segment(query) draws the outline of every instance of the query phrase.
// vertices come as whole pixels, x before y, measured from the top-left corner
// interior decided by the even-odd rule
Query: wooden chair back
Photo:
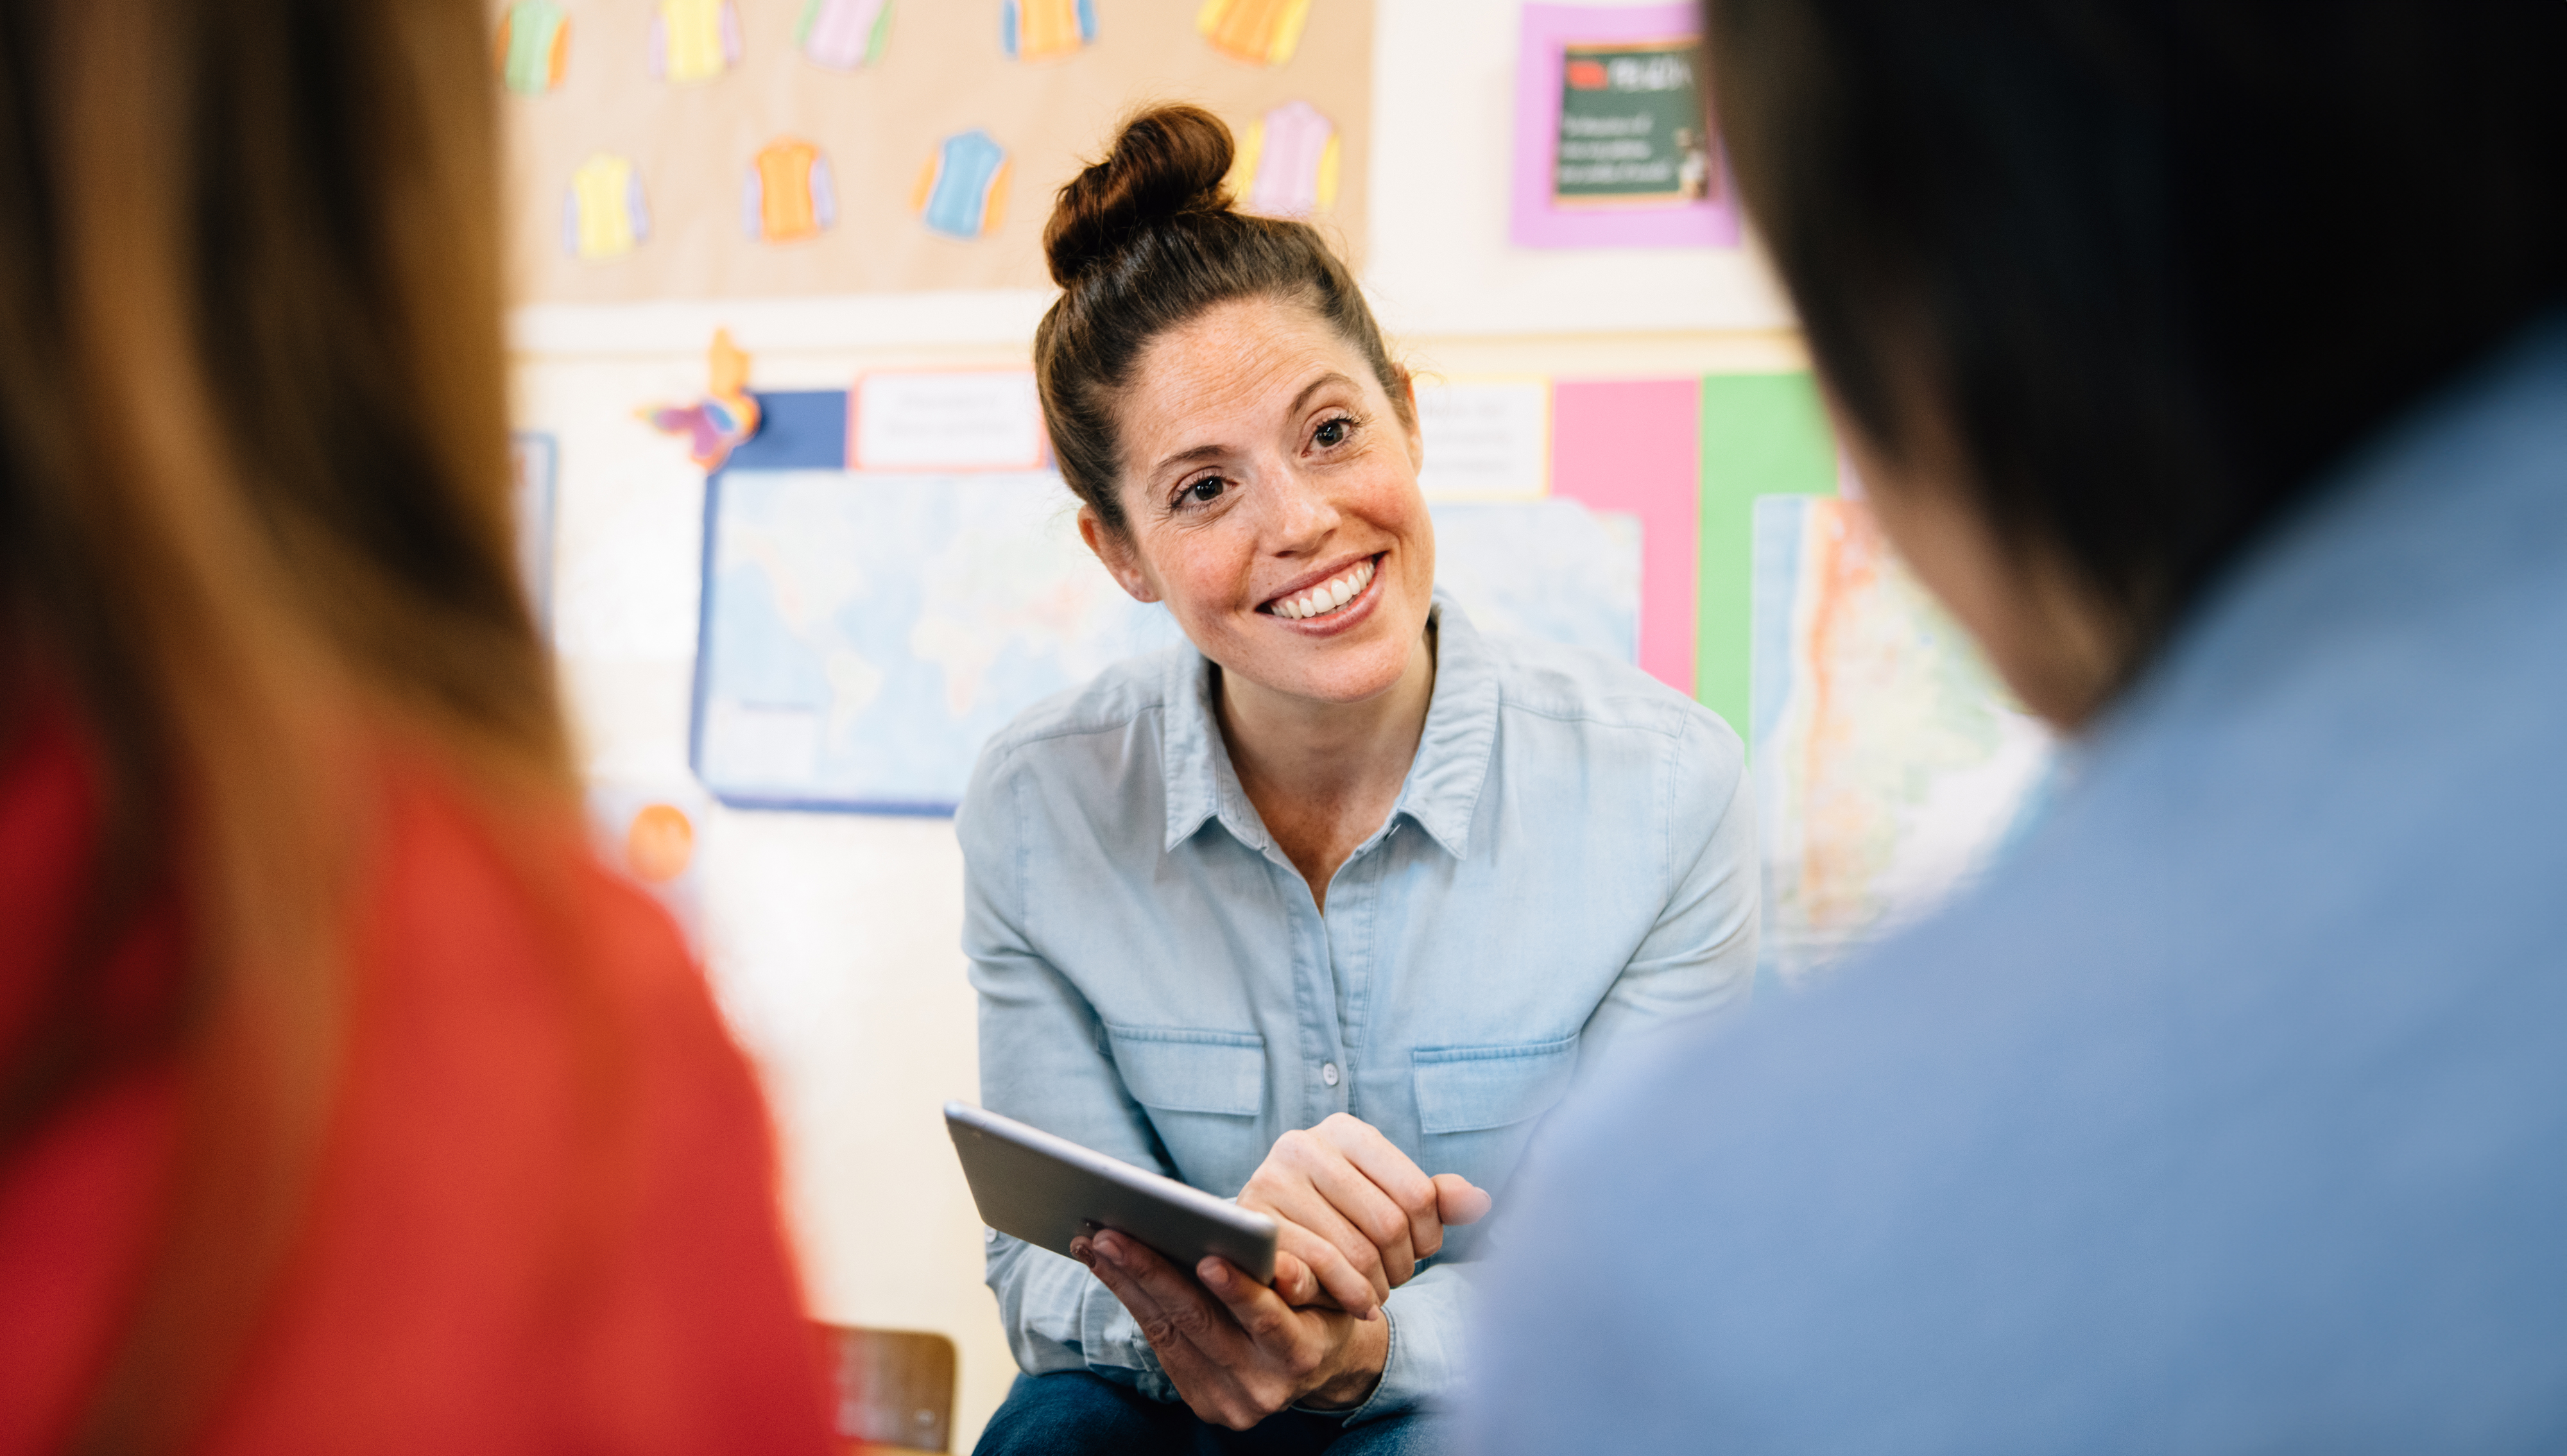
[[[957,1373],[957,1350],[952,1340],[941,1333],[820,1325],[828,1351],[836,1389],[838,1433],[854,1445],[943,1453],[950,1449]]]

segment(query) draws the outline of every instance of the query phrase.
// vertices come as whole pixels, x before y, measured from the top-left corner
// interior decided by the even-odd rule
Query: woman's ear
[[[1161,596],[1149,579],[1127,534],[1107,528],[1093,507],[1082,504],[1076,516],[1081,539],[1129,596],[1142,603],[1156,603]]]

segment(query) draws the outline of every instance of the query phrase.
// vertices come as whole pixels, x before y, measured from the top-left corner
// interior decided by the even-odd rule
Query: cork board
[[[1282,211],[1303,206],[1359,268],[1369,156],[1373,0],[521,0],[492,4],[493,63],[502,76],[510,279],[518,303],[582,303],[1047,286],[1038,240],[1055,189],[1107,144],[1119,117],[1150,100],[1188,100],[1208,107],[1246,138],[1255,123],[1273,162],[1260,184]],[[920,211],[920,188],[941,156],[946,171]],[[1266,55],[1268,65],[1226,54],[1222,46]]]

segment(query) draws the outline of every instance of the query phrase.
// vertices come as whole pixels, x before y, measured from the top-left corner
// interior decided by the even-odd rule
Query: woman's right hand
[[[1370,1318],[1389,1292],[1413,1277],[1417,1263],[1441,1251],[1444,1228],[1472,1223],[1487,1215],[1490,1196],[1456,1173],[1430,1176],[1371,1125],[1341,1112],[1308,1129],[1286,1132],[1239,1194],[1239,1205],[1274,1217],[1281,1223],[1276,1291],[1289,1304],[1331,1303],[1359,1318]]]

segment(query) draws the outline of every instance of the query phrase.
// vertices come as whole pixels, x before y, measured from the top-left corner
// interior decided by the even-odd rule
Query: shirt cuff
[[[1182,1398],[1132,1315],[1102,1284],[1090,1280],[1081,1311],[1081,1347],[1089,1370],[1109,1378],[1125,1378],[1142,1393],[1161,1403],[1174,1403]]]
[[[1381,1311],[1386,1324],[1385,1358],[1380,1377],[1366,1400],[1352,1409],[1311,1407],[1295,1403],[1290,1409],[1300,1413],[1339,1419],[1343,1425],[1351,1426],[1365,1420],[1402,1412],[1412,1401],[1404,1396],[1384,1397],[1393,1391],[1392,1374],[1401,1356],[1399,1321],[1385,1304]]]

